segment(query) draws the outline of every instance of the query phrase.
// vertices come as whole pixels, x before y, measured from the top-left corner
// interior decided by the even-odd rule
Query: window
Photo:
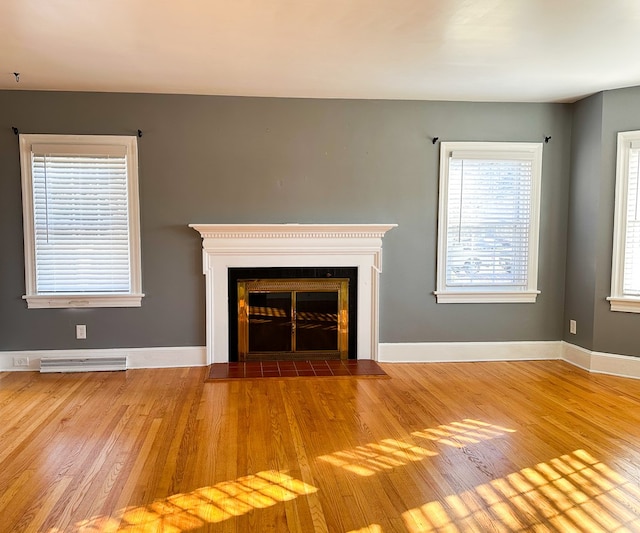
[[[19,135],[22,176],[26,298],[29,308],[102,307],[132,307],[142,305],[137,164],[137,138],[126,136]]]
[[[542,143],[452,142],[443,142],[441,146],[437,282],[436,298],[438,303],[523,302],[536,302],[537,293],[537,266],[542,150]]]
[[[640,177],[640,130],[630,132],[620,132],[618,136],[617,153],[614,234],[612,268],[611,297],[608,298],[612,311],[618,311],[640,313],[640,197],[639,193]]]

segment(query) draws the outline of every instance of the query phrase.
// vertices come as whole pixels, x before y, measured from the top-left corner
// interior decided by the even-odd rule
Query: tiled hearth
[[[377,363],[371,360],[349,360],[289,361],[241,362],[219,363],[211,365],[207,381],[239,379],[272,378],[321,377],[386,377],[387,375]]]

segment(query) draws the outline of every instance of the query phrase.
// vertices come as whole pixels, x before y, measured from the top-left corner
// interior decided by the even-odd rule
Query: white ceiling
[[[24,89],[339,98],[498,101],[572,101],[601,90],[640,84],[640,0],[0,0],[0,89]],[[12,72],[20,72],[18,84]]]

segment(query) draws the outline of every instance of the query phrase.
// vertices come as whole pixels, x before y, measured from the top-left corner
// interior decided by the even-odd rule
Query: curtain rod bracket
[[[548,143],[551,139],[553,137],[549,136],[544,136],[544,140],[545,144],[549,144]]]
[[[137,131],[137,135],[140,139],[143,135],[143,134],[142,130],[138,129]]]
[[[13,126],[11,128],[15,136],[16,134],[16,137],[19,133],[19,131],[17,127]]]
[[[439,137],[433,137],[432,142],[433,145],[435,145],[439,139]]]

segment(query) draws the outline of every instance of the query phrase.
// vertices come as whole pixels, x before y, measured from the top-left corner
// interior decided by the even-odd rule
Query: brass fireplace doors
[[[348,355],[348,302],[349,280],[340,278],[325,279],[321,278],[303,279],[287,279],[238,280],[237,285],[238,291],[238,357],[240,361],[288,359],[346,359]]]

